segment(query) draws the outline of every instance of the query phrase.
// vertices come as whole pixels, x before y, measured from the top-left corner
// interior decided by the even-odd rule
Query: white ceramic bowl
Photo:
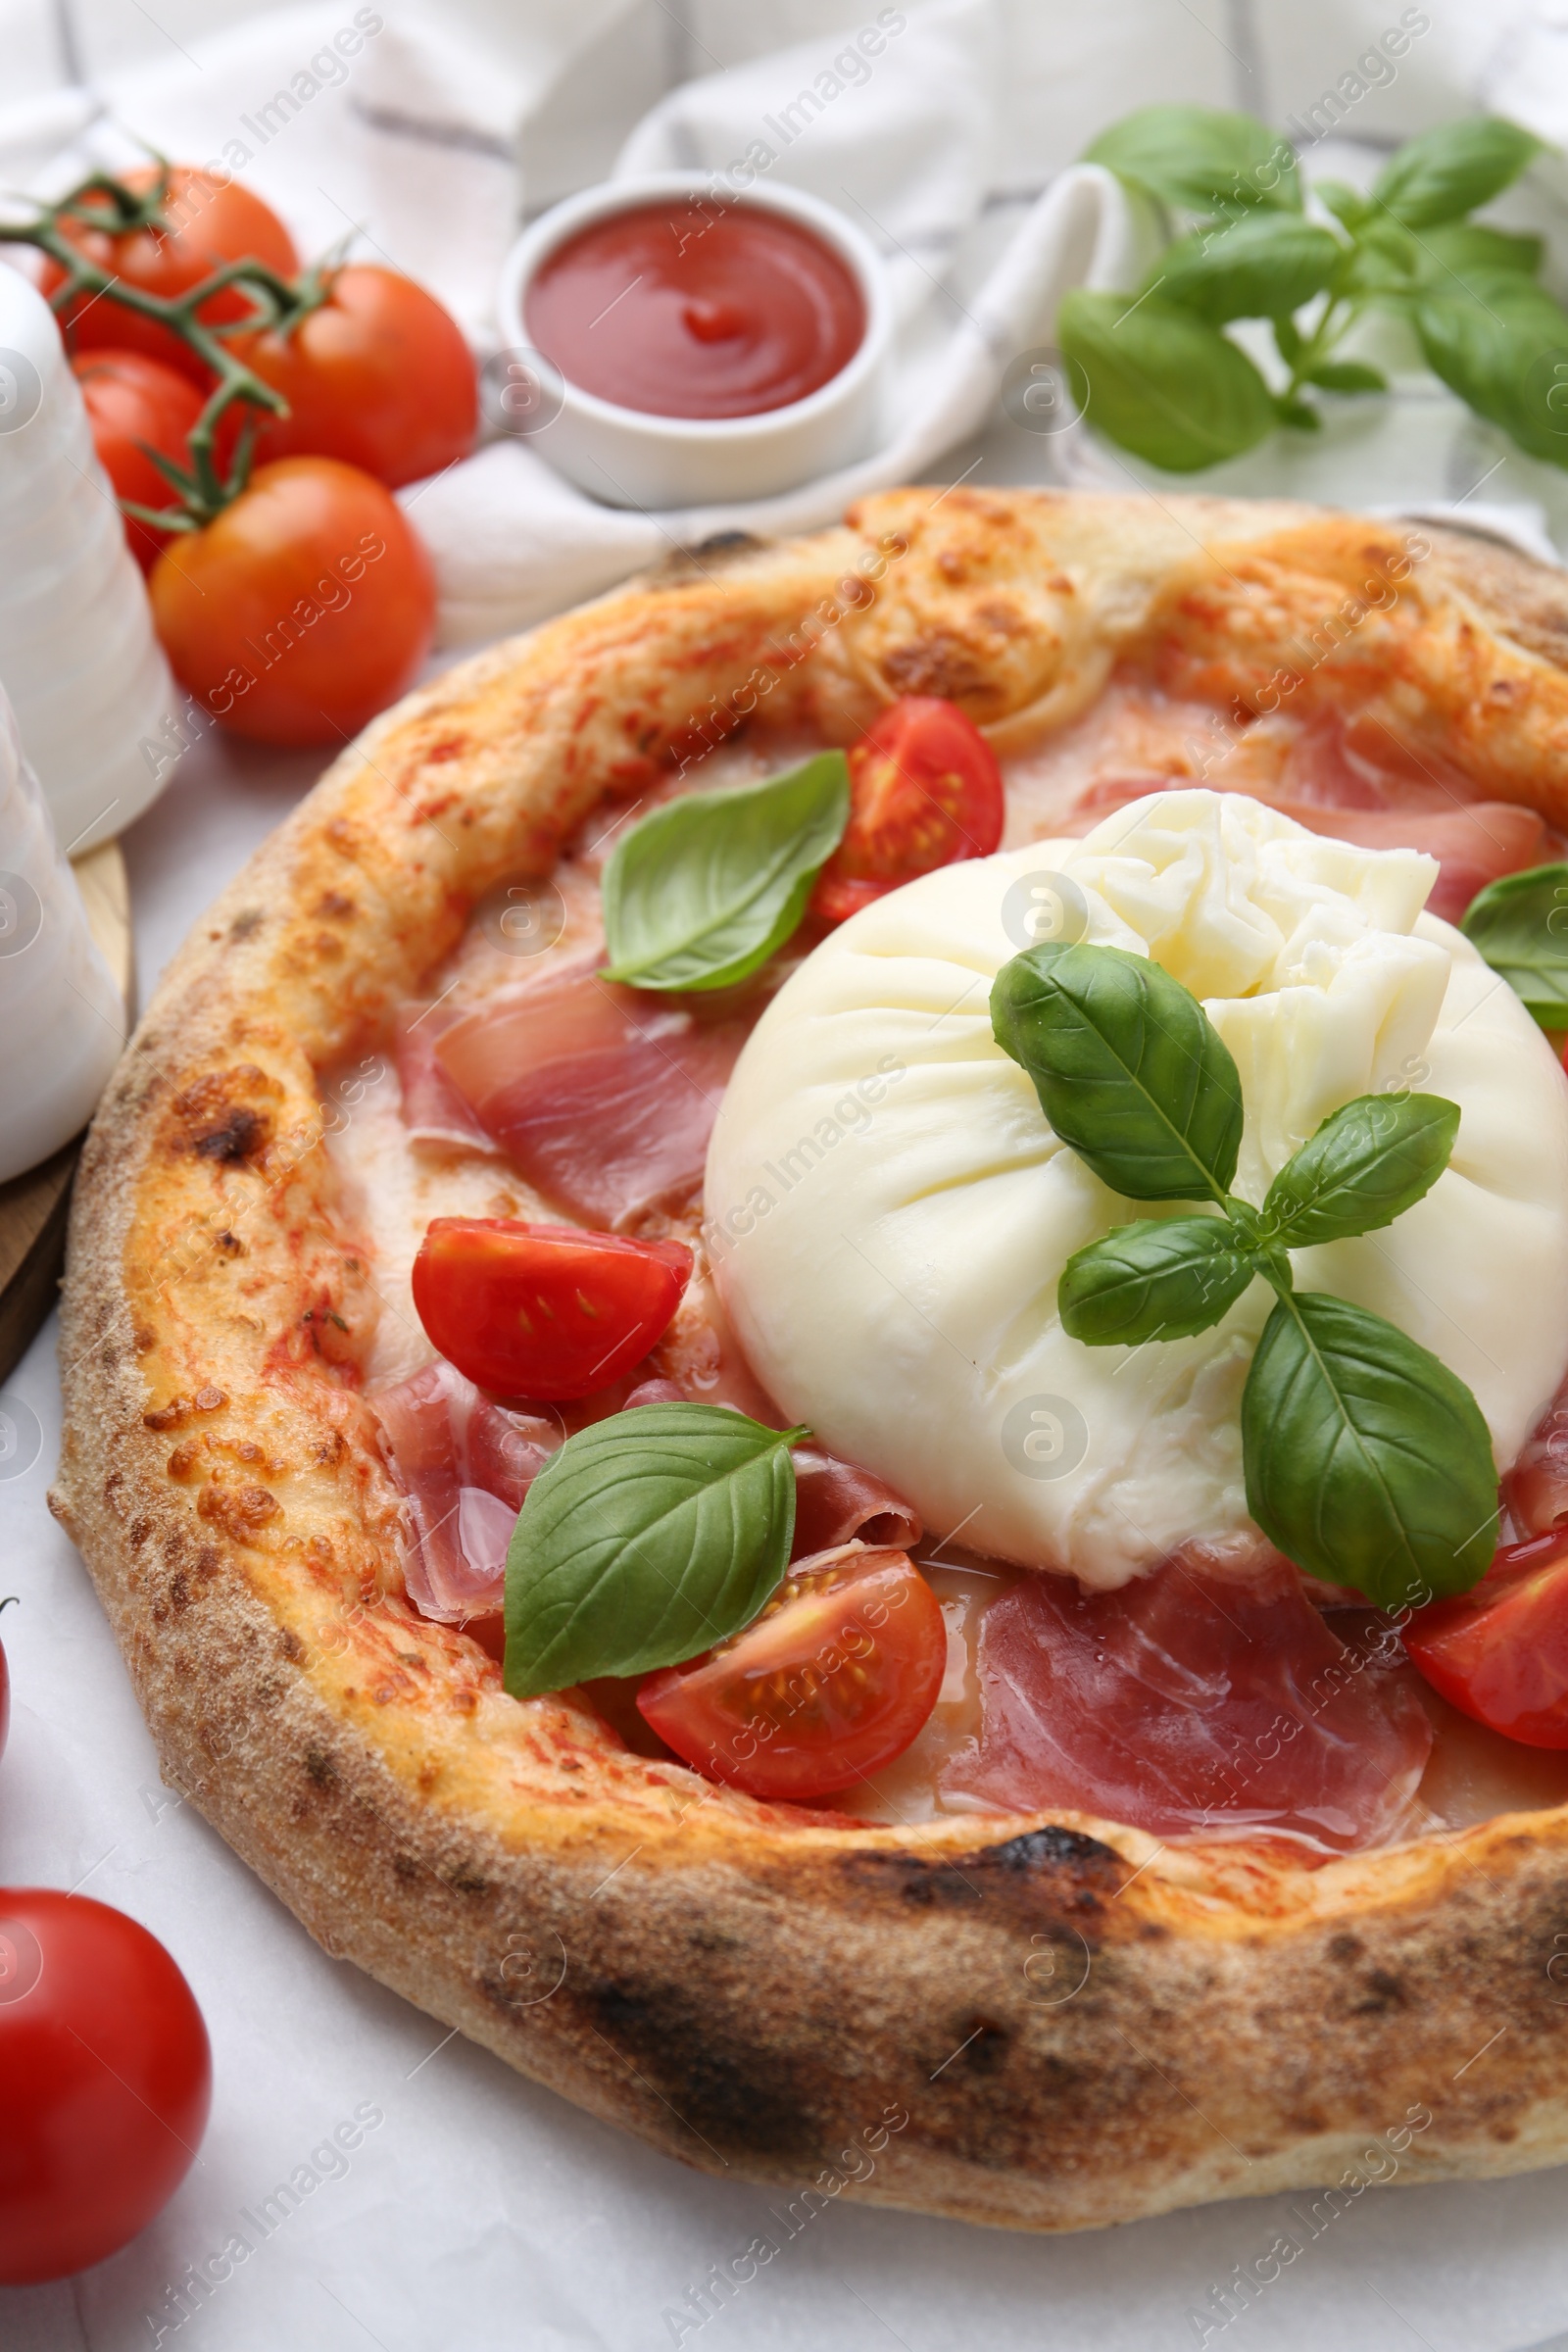
[[[504,265],[498,300],[501,336],[511,352],[534,356],[525,319],[526,290],[545,260],[581,228],[610,216],[662,199],[689,199],[693,205],[733,204],[786,218],[813,232],[848,268],[859,287],[865,310],[865,330],[856,354],[837,374],[803,400],[748,417],[683,418],[632,410],[591,394],[551,370],[545,414],[560,400],[559,411],[531,434],[540,455],[591,495],[612,506],[662,509],[749,500],[779,493],[866,456],[876,444],[893,318],[885,273],[875,249],[842,213],[796,188],[757,185],[742,195],[714,200],[710,177],[680,172],[632,175],[585,190],[550,210],[521,236]]]

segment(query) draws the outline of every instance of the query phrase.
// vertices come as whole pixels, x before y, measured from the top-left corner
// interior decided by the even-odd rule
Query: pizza
[[[1551,864],[1568,821],[1568,604],[1548,571],[1461,536],[1277,504],[911,489],[867,499],[839,527],[787,545],[717,545],[454,668],[370,724],[224,893],[170,968],[98,1113],[77,1179],[62,1333],[68,1416],[54,1507],[85,1554],[171,1780],[322,1943],[536,2080],[694,2166],[996,2225],[1068,2230],[1285,2187],[1510,2173],[1568,2156],[1568,1764],[1548,1607],[1568,1505],[1568,1091],[1552,1045],[1454,923],[1486,885]],[[1427,1379],[1436,1415],[1422,1479],[1458,1510],[1480,1432],[1484,1510],[1442,1556],[1494,1589],[1399,1606],[1356,1509],[1334,1521],[1329,1461],[1316,1532],[1283,1552],[1306,1440],[1288,1381],[1247,1425],[1291,1237],[1312,1315],[1396,1327],[1391,1412]],[[1179,1148],[1221,1169],[1204,1236],[1169,1185],[1140,1225],[1109,1141],[1030,1059],[1087,932],[1096,983],[1142,992],[1148,1053],[1192,1021],[1192,1067],[1238,1070],[1245,1106],[1192,1094]],[[731,1550],[689,1607],[680,1565],[583,1595],[608,1493],[676,1476],[716,1428],[735,1455]],[[1257,1203],[1355,1099],[1439,1158],[1377,1229],[1259,1225]],[[1067,1329],[1126,1308],[1089,1279],[1123,1230],[1208,1252],[1198,1306],[1133,1345],[1082,1345]],[[698,969],[681,893],[726,858],[772,862],[768,922]],[[1541,1671],[1503,1718],[1473,1637],[1505,1619]],[[689,844],[720,801],[785,832]],[[762,1684],[786,1694],[748,1749],[737,1736]],[[1394,1532],[1437,1558],[1417,1498]]]

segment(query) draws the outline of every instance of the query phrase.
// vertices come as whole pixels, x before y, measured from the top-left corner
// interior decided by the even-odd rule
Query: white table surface
[[[0,1765],[0,1884],[80,1887],[144,1921],[187,1973],[213,2034],[214,2115],[198,2163],[163,2216],[126,2251],[71,2282],[0,2293],[2,2352],[134,2352],[176,2341],[182,2352],[650,2352],[679,2341],[707,2352],[984,2349],[988,2352],[1158,2352],[1200,2342],[1191,2313],[1233,2269],[1266,2253],[1293,2199],[1231,2203],[1121,2229],[1050,2241],[837,2202],[821,2212],[702,2329],[667,2319],[709,2269],[779,2228],[784,2196],[697,2175],[572,2109],[319,1949],[194,1811],[160,1787],[153,1748],[81,1562],[44,1504],[60,1428],[53,1321],[7,1385],[42,1425],[40,1458],[0,1485],[0,1590],[21,1595],[0,1621],[14,1679],[12,1742]],[[1306,2352],[1343,2343],[1363,2352],[1567,2352],[1568,2169],[1505,2181],[1367,2192],[1210,2343],[1231,2352]],[[164,800],[127,835],[142,998],[213,895],[314,779],[321,761],[209,738],[185,757]],[[326,2178],[182,2324],[165,2298],[186,2266],[218,2253],[258,2203],[366,2102],[383,2113],[339,2178]],[[977,479],[1035,469],[1012,444],[982,447]]]

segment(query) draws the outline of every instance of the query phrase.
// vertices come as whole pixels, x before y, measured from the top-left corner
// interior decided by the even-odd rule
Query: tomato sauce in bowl
[[[695,419],[747,417],[804,400],[841,372],[858,351],[865,333],[867,306],[846,263],[807,226],[774,213],[738,203],[717,214],[648,202],[596,220],[567,239],[542,264],[527,290],[523,315],[531,340],[568,381],[599,398],[642,413]]]

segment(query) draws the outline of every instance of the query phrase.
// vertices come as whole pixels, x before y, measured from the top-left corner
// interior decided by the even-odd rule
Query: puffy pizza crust
[[[450,950],[472,904],[498,880],[542,870],[597,799],[635,796],[666,760],[758,707],[845,740],[899,692],[948,694],[1010,747],[1082,710],[1121,652],[1153,656],[1175,686],[1268,703],[1373,702],[1402,741],[1568,824],[1568,602],[1551,574],[1455,538],[1398,573],[1403,528],[1269,504],[910,490],[867,500],[841,527],[789,546],[707,552],[459,666],[374,722],[227,889],[170,969],[104,1101],[78,1174],[61,1342],[68,1414],[55,1509],[83,1548],[167,1771],[320,1941],[544,2083],[700,2168],[804,2188],[891,2112],[906,2115],[852,2194],[988,2224],[1061,2230],[1336,2180],[1373,2135],[1428,2110],[1398,2179],[1511,2173],[1568,2158],[1567,1807],[1308,1870],[1244,1845],[1167,1847],[1131,1829],[1073,1815],[941,1820],[907,1832],[768,1807],[629,1753],[569,1695],[514,1704],[477,1642],[409,1611],[396,1566],[398,1506],[355,1382],[377,1311],[376,1267],[336,1194],[318,1073],[372,1047],[387,1009]]]

